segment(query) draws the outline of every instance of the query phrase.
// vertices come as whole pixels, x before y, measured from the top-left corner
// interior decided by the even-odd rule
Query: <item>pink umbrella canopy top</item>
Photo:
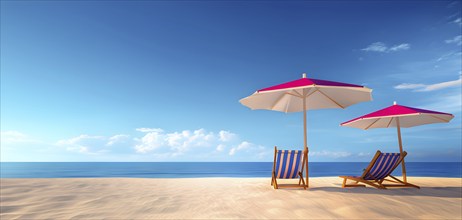
[[[426,124],[444,122],[448,122],[454,117],[452,114],[422,109],[399,105],[396,104],[389,107],[367,114],[345,122],[341,123],[341,126],[347,126],[359,128],[364,129],[376,128],[397,127],[396,119],[399,118],[401,127],[411,127]]]
[[[257,92],[261,92],[277,90],[286,89],[292,89],[301,87],[318,86],[324,86],[345,87],[354,87],[363,88],[364,86],[357,85],[345,83],[331,81],[315,79],[306,78],[302,78],[297,80],[296,80],[269,87],[258,90]]]
[[[306,74],[303,74],[303,78],[292,81],[261,89],[257,91],[253,94],[240,100],[242,104],[252,109],[264,109],[285,112],[298,112],[306,110],[334,108],[345,108],[351,105],[361,102],[369,101],[372,99],[371,94],[372,90],[366,87],[358,85],[322,80],[306,78]]]

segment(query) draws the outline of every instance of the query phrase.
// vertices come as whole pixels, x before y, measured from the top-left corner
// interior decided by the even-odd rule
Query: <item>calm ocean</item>
[[[103,177],[123,177],[146,178],[183,178],[206,177],[271,177],[272,162],[1,162],[0,178],[80,178]],[[429,163],[413,162],[406,162],[406,169],[409,176],[444,177],[462,177],[462,163],[454,162]],[[368,163],[340,162],[313,162],[309,164],[310,177],[314,177],[348,175],[360,175]],[[401,175],[401,169],[399,166],[395,171],[394,175]]]

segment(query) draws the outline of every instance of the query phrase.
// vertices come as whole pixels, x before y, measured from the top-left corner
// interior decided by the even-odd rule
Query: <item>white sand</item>
[[[213,178],[167,179],[115,178],[34,179],[1,179],[0,219],[90,219],[232,219],[236,218],[255,219],[328,219],[337,218],[360,219],[388,219],[395,218],[416,219],[462,219],[462,178],[409,178],[410,182],[421,186],[423,189],[405,188],[397,188],[386,190],[380,190],[373,188],[341,188],[341,179],[337,177],[310,178],[310,189],[284,189],[274,190],[270,185],[270,178]]]

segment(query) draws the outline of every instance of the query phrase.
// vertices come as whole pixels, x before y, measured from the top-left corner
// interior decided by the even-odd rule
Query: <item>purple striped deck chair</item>
[[[275,147],[275,151],[273,167],[272,178],[271,184],[276,190],[280,187],[302,187],[305,189],[307,187],[303,178],[302,172],[303,170],[303,166],[306,162],[306,159],[302,150],[277,150],[277,147]],[[277,179],[294,179],[299,178],[299,184],[278,184]]]
[[[366,185],[358,184],[359,182],[381,189],[385,189],[388,187],[412,187],[421,188],[417,186],[406,182],[404,182],[393,176],[391,174],[395,169],[403,160],[407,153],[405,150],[401,156],[400,153],[383,153],[378,150],[370,163],[361,176],[339,176],[344,179],[343,182],[342,187],[363,187]],[[346,184],[347,179],[348,180],[356,181],[354,184]],[[384,181],[391,182],[395,184],[383,184]],[[389,176],[392,180],[388,179]]]

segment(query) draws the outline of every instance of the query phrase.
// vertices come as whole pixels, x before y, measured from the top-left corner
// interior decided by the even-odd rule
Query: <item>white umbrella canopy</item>
[[[301,86],[294,81],[286,83],[280,85],[259,90],[250,96],[247,97],[240,100],[240,103],[252,109],[252,110],[261,109],[271,110],[285,112],[299,112],[307,110],[334,108],[345,108],[349,106],[360,102],[371,101],[372,99],[371,94],[372,90],[363,86],[329,81],[304,78],[295,81],[303,81]]]
[[[352,120],[341,124],[343,126],[353,127],[358,128],[365,130],[376,128],[381,128],[398,127],[398,118],[399,120],[399,126],[405,128],[413,127],[427,124],[440,123],[446,123],[450,121],[454,116],[451,114],[436,112],[429,112],[431,111],[423,112],[415,112],[404,114],[389,115],[370,117],[365,117],[363,116],[357,119]]]
[[[296,80],[258,90],[253,94],[240,100],[240,103],[248,107],[253,110],[260,109],[277,111],[289,113],[290,112],[303,112],[304,130],[304,151],[307,159],[308,150],[307,137],[306,114],[307,110],[334,108],[341,108],[343,109],[356,103],[369,101],[373,100],[371,94],[372,90],[366,87],[358,85],[337,82],[331,81],[307,78],[305,72],[301,79]],[[308,185],[308,164],[306,160],[306,182]]]

